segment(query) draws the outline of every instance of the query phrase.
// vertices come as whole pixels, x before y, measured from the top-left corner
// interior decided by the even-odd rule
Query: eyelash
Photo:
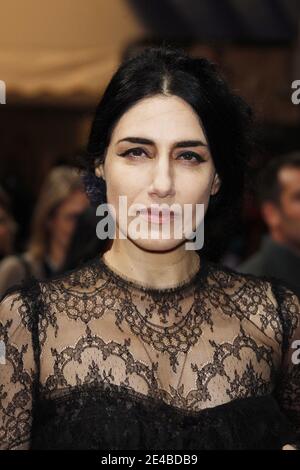
[[[147,155],[145,151],[141,148],[135,147],[137,148],[132,148],[118,155],[124,157],[128,157],[133,159],[137,159],[140,155],[133,157],[129,154],[135,151],[141,151],[145,153]],[[200,163],[205,161],[201,156],[194,152],[189,151],[185,152],[184,152],[178,156],[186,155],[188,154],[193,156],[194,157],[196,161]],[[193,160],[189,159],[185,161],[193,162]]]

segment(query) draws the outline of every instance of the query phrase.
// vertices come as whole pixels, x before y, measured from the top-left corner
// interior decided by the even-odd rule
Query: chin
[[[138,247],[146,251],[158,252],[162,252],[171,251],[177,248],[182,244],[186,241],[184,240],[173,239],[165,240],[157,240],[149,239],[151,240],[143,239],[139,239],[133,240],[131,239],[132,243],[133,243]]]

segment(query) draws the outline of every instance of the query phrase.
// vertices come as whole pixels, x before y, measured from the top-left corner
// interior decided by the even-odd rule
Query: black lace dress
[[[276,280],[238,273],[228,268],[203,260],[197,273],[179,285],[163,289],[154,289],[131,280],[115,270],[99,256],[81,267],[48,281],[32,281],[7,294],[0,304],[0,338],[5,344],[5,360],[0,363],[0,449],[145,449],[149,450],[192,449],[279,449],[286,443],[300,445],[300,355],[296,348],[300,333],[300,308],[298,296]]]

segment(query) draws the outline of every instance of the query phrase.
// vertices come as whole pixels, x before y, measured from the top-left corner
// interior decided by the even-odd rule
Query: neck
[[[48,256],[51,262],[55,267],[56,269],[60,269],[62,266],[65,260],[65,256],[66,252],[65,248],[61,246],[62,245],[54,241],[53,240],[50,244],[50,248],[48,254]]]
[[[199,268],[199,256],[194,250],[185,250],[184,244],[175,250],[166,252],[152,252],[141,249],[128,240],[120,240],[115,239],[109,250],[103,255],[104,260],[113,268],[114,268],[120,273],[133,280],[155,288],[166,288],[174,286],[183,282],[192,276]]]
[[[300,256],[300,248],[299,244],[295,243],[291,240],[286,239],[285,237],[277,233],[271,233],[271,238],[277,243],[284,246],[294,253],[295,255]]]

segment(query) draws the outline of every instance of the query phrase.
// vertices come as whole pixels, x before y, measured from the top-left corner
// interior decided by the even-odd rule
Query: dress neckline
[[[208,261],[202,257],[197,271],[193,273],[183,281],[167,287],[161,288],[154,287],[149,284],[140,282],[123,274],[114,267],[108,264],[109,263],[105,260],[102,255],[98,258],[100,266],[103,270],[108,276],[112,278],[119,284],[125,287],[153,294],[168,294],[172,293],[181,292],[198,283],[202,279],[204,279],[207,273],[208,269]]]

